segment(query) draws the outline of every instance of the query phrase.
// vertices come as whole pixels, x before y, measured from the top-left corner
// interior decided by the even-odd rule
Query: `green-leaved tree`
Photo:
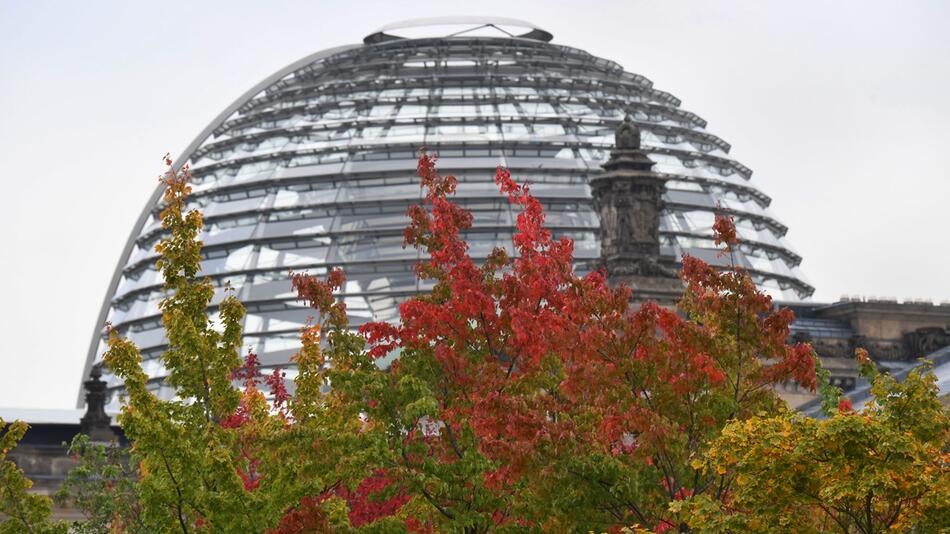
[[[51,520],[51,501],[48,497],[28,492],[33,484],[7,455],[17,445],[28,429],[28,425],[20,420],[7,425],[0,417],[0,534],[65,534],[67,530],[67,523]]]

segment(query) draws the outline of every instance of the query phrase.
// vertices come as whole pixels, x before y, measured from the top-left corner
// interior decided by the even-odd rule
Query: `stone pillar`
[[[86,400],[87,410],[80,421],[80,432],[89,436],[93,442],[102,442],[107,443],[118,439],[111,427],[111,417],[105,412],[106,396],[106,383],[101,380],[101,365],[94,365],[90,373],[90,379],[83,383],[86,390]]]
[[[659,217],[663,207],[663,195],[665,191],[665,179],[652,171],[653,163],[641,148],[640,131],[628,115],[615,132],[615,146],[601,172],[593,176],[590,181],[595,208],[600,218],[601,256],[611,285],[626,284],[634,290],[633,299],[636,303],[651,299],[664,306],[674,306],[682,293],[682,286],[675,268],[676,258],[661,256],[659,233]]]

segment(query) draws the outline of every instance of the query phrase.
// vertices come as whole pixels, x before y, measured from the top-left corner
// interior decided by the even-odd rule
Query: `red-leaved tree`
[[[334,270],[326,281],[298,273],[293,281],[297,293],[320,313],[321,322],[304,331],[296,396],[289,408],[308,446],[333,459],[331,465],[316,463],[336,472],[345,490],[303,501],[284,518],[302,525],[309,506],[311,519],[332,520],[334,507],[346,502],[351,526],[444,532],[615,531],[634,524],[659,532],[690,527],[669,511],[669,503],[699,494],[727,502],[732,484],[731,472],[702,470],[698,460],[728,422],[784,410],[771,385],[793,379],[807,388],[815,388],[815,359],[808,345],[786,345],[792,312],[774,309],[770,298],[758,291],[748,273],[738,268],[720,271],[691,256],[682,258],[684,293],[678,312],[649,303],[633,310],[630,289],[609,286],[601,270],[578,276],[573,269],[573,242],[554,238],[545,225],[542,204],[500,168],[495,178],[501,192],[520,210],[512,255],[499,247],[480,263],[471,258],[464,237],[473,217],[451,200],[457,180],[437,174],[434,156],[422,155],[417,168],[426,195],[423,205],[412,207],[405,242],[426,253],[417,268],[418,277],[435,283],[431,292],[401,304],[401,324],[371,323],[359,329],[369,345],[349,331],[344,306],[333,295],[345,283],[343,273]],[[713,230],[726,255],[737,245],[734,224],[720,215]],[[380,513],[363,511],[349,494],[362,486]],[[379,358],[398,355],[386,370],[377,365]],[[384,477],[385,484],[364,486],[375,477]]]

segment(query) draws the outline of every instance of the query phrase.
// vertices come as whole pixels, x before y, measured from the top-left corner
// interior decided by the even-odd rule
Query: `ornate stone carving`
[[[855,356],[847,340],[839,339],[817,339],[811,343],[817,354],[823,357],[850,359]]]
[[[641,149],[640,131],[628,114],[615,133],[616,146],[611,152],[610,159],[602,166],[605,171],[592,177],[590,183],[595,206],[600,216],[601,226],[601,256],[610,277],[627,276],[677,278],[676,270],[666,266],[675,263],[675,258],[664,258],[660,257],[659,219],[663,206],[662,198],[665,191],[665,179],[652,171],[653,163]]]
[[[656,258],[650,257],[641,258],[622,263],[618,263],[610,274],[613,276],[631,276],[631,275],[648,277],[677,278],[678,274],[676,270],[662,265]]]
[[[815,338],[809,331],[799,330],[790,336],[789,342],[793,344],[798,343],[809,343],[812,347],[817,355],[823,358],[830,358],[853,359],[853,349],[852,344],[848,339],[838,338]]]
[[[855,348],[863,348],[867,351],[870,358],[876,361],[887,360],[895,361],[907,359],[907,352],[904,346],[900,341],[872,338],[858,334],[854,334],[849,341],[849,346],[852,356]]]
[[[942,328],[940,327],[925,327],[919,328],[912,332],[905,334],[904,338],[909,354],[910,358],[926,356],[942,348],[950,345],[950,326]]]
[[[810,342],[818,355],[824,358],[853,358],[855,349],[863,347],[874,361],[898,361],[924,357],[950,345],[950,327],[923,327],[904,334],[903,339],[891,339],[871,338],[857,333],[848,338],[813,338],[809,332],[798,331],[790,337],[790,342]]]

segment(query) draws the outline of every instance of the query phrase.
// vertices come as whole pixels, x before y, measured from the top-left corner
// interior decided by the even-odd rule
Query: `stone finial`
[[[80,432],[89,435],[94,442],[111,442],[117,438],[111,427],[111,418],[105,411],[107,383],[101,380],[102,373],[101,363],[93,366],[90,373],[90,379],[84,382],[84,387],[86,391],[86,399],[87,409],[80,421]]]
[[[639,129],[632,121],[631,115],[627,113],[622,123],[617,129],[615,133],[615,148],[619,150],[639,150],[641,147],[641,134]]]

